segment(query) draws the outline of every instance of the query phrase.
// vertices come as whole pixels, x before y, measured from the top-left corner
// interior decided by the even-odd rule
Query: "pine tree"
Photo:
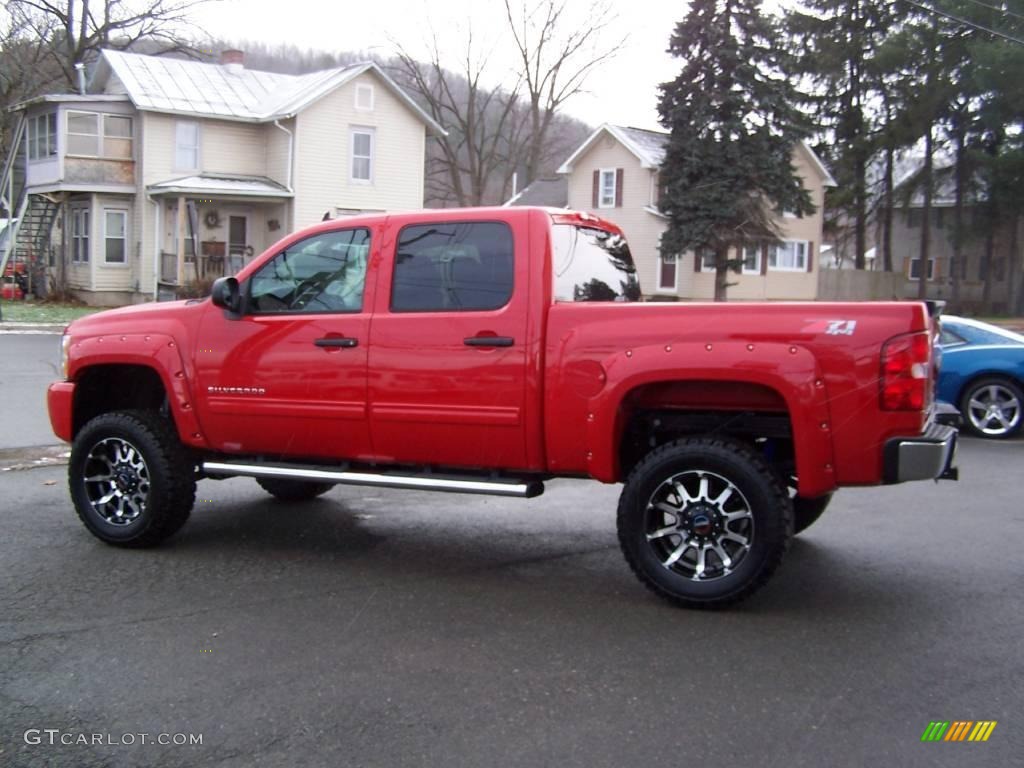
[[[798,102],[796,91],[781,71],[783,54],[775,45],[780,36],[775,21],[761,12],[760,0],[693,0],[686,18],[677,24],[670,40],[669,52],[684,61],[681,72],[673,81],[662,84],[659,108],[661,122],[671,133],[661,170],[664,189],[659,207],[669,220],[661,242],[662,255],[669,258],[690,250],[714,253],[716,301],[726,299],[728,270],[740,271],[742,244],[777,240],[776,211],[785,210],[801,214],[813,213],[814,207],[792,163],[793,146],[808,134],[804,118],[794,105]],[[738,257],[728,256],[734,247]]]

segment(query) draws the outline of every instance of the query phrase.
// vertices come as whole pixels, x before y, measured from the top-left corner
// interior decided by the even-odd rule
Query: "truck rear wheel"
[[[127,547],[146,547],[158,544],[178,531],[187,520],[194,504],[196,483],[194,469],[172,426],[155,413],[147,411],[123,411],[103,414],[94,418],[84,426],[74,440],[68,470],[70,494],[79,517],[88,530],[106,543]]]
[[[334,483],[320,483],[278,478],[257,478],[257,482],[263,490],[280,500],[293,502],[310,500],[324,494],[334,487]]]
[[[781,561],[793,532],[793,508],[785,487],[768,464],[751,449],[740,443],[718,438],[684,438],[656,448],[634,468],[623,489],[618,510],[618,536],[625,558],[640,581],[660,596],[684,607],[711,608],[726,606],[747,597],[766,583]]]

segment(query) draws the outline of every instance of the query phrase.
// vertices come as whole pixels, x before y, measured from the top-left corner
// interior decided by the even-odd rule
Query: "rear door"
[[[526,218],[520,217],[513,222],[452,219],[448,221],[389,227],[379,280],[379,296],[370,336],[369,369],[372,373],[369,385],[370,422],[375,453],[384,461],[471,467],[527,467],[524,416],[527,353],[528,259]]]

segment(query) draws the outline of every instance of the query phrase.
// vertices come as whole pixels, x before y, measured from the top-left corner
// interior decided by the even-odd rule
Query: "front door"
[[[228,222],[228,244],[229,274],[235,274],[245,265],[247,256],[253,252],[249,249],[248,234],[248,221],[245,215],[230,215]]]
[[[364,295],[371,238],[368,228],[356,227],[317,234],[288,244],[241,284],[247,304],[241,319],[230,319],[223,310],[211,305],[205,313],[194,352],[199,388],[197,399],[201,426],[212,447],[231,453],[277,454],[294,457],[365,458],[371,454],[366,411],[367,355],[371,297]]]
[[[386,239],[397,244],[379,275],[377,310],[372,321],[370,352],[370,413],[374,450],[380,460],[448,466],[521,468],[527,466],[524,415],[527,348],[526,232],[516,233],[504,222],[457,222],[406,226]]]

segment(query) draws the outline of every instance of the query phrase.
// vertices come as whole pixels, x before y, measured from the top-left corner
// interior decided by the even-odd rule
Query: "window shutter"
[[[696,249],[694,252],[694,272],[701,273],[701,265],[702,259],[700,249]]]
[[[599,205],[600,170],[593,170],[592,195],[592,208],[597,209]]]
[[[809,241],[807,244],[807,273],[813,272],[813,261],[814,253],[813,242]]]
[[[761,252],[760,275],[767,275],[768,267],[768,261],[769,247],[766,243],[761,246]]]
[[[622,198],[623,176],[623,168],[616,168],[616,175],[615,200],[615,207],[622,207]]]

